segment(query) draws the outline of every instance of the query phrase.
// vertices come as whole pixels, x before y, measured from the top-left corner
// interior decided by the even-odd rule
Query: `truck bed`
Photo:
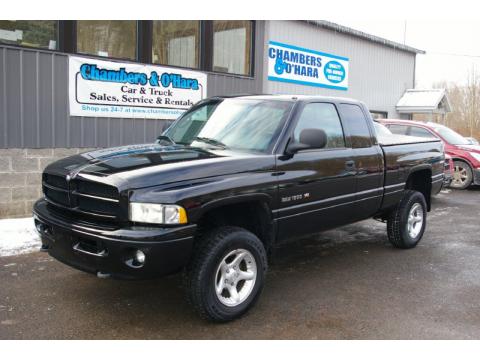
[[[379,143],[383,152],[385,161],[384,194],[384,201],[381,208],[387,208],[399,202],[400,200],[402,191],[411,172],[419,170],[423,170],[431,172],[432,195],[438,193],[441,189],[443,181],[444,157],[444,151],[442,142],[437,139],[427,139],[418,137],[397,135],[392,136],[383,136],[378,138]]]
[[[440,142],[440,140],[433,138],[425,138],[413,136],[401,135],[394,134],[390,135],[378,135],[378,141],[381,146],[388,146],[408,144],[417,143],[421,143]]]

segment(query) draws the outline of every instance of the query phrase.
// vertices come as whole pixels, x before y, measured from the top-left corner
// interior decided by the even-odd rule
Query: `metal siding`
[[[52,106],[54,110],[54,114],[53,118],[55,126],[55,147],[69,147],[73,137],[80,137],[80,122],[73,123],[73,122],[69,115],[68,94],[68,61],[65,56],[54,55],[52,58],[52,69],[54,89],[53,94],[54,96]]]
[[[6,99],[6,117],[8,122],[6,131],[7,137],[7,147],[12,147],[13,144],[19,144],[20,148],[22,146],[21,121],[21,75],[21,67],[20,65],[21,51],[13,51],[8,48],[6,55],[5,68],[6,66],[5,80],[7,84]]]
[[[47,53],[38,53],[37,73],[38,83],[37,97],[39,106],[38,123],[39,123],[36,130],[38,129],[39,140],[37,146],[40,147],[53,147],[54,130],[53,123],[53,109],[52,105],[53,93],[52,72],[51,59],[52,55]]]
[[[97,142],[96,140],[97,118],[83,117],[81,119],[83,123],[82,133],[81,144],[83,144],[87,147],[95,147]]]
[[[23,123],[22,125],[23,129],[28,128],[36,129],[37,125],[37,117],[36,86],[36,53],[24,52],[22,54],[22,67],[24,70],[22,74],[21,85],[22,92],[21,99],[21,106],[23,110]],[[24,137],[24,147],[33,147],[36,143],[36,132],[32,131],[26,131],[22,130]]]
[[[265,43],[271,40],[347,57],[350,61],[349,76],[349,89],[345,91],[277,82],[267,80],[267,73],[264,78],[264,92],[271,93],[300,94],[351,97],[365,102],[370,109],[380,111],[388,111],[389,117],[395,117],[399,116],[395,109],[395,105],[406,89],[414,87],[413,79],[415,58],[415,54],[385,46],[346,34],[337,32],[300,21],[267,21],[265,35]],[[268,59],[265,47],[264,54],[264,68],[266,73]]]
[[[5,75],[6,77],[5,67],[6,49],[1,49],[0,58],[0,148],[6,147],[6,138],[7,140],[6,134],[7,130],[6,128],[7,124],[6,117],[6,86]]]
[[[136,143],[152,142],[171,122],[159,119],[141,119],[101,118],[69,116],[68,91],[68,55],[40,50],[5,47],[0,45],[0,148],[102,147],[115,146]],[[257,21],[255,35],[255,57],[254,62],[255,74],[254,78],[208,73],[207,96],[243,93],[262,93],[263,80],[264,21]]]
[[[0,147],[4,149],[7,145],[7,116],[6,112],[7,108],[7,102],[6,93],[7,89],[6,82],[6,50],[7,49],[3,48],[0,55],[0,133],[1,131],[0,138]]]

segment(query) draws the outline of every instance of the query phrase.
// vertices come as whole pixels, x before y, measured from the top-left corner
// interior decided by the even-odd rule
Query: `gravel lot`
[[[113,280],[101,280],[70,268],[41,253],[0,257],[0,339],[215,339],[420,339],[480,339],[480,187],[468,190],[442,193],[435,198],[424,238],[417,248],[412,250],[396,250],[387,241],[384,224],[371,220],[344,227],[281,247],[267,277],[266,288],[255,308],[240,320],[226,324],[212,324],[199,320],[184,300],[179,275],[157,280],[133,282]]]

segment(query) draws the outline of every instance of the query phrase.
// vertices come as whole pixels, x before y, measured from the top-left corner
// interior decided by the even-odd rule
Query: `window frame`
[[[226,76],[253,79],[255,76],[256,20],[247,20],[251,22],[250,55],[250,68],[249,74],[241,74],[213,71],[213,38],[214,36],[212,20],[199,20],[200,24],[199,59],[199,68],[186,67],[155,63],[152,62],[153,38],[153,20],[144,20],[137,21],[136,59],[132,59],[108,57],[78,53],[76,48],[77,38],[77,20],[60,21],[60,23],[64,22],[69,31],[63,42],[66,45],[59,51],[106,60],[134,62],[139,62],[147,65],[160,66],[169,68],[190,70]]]
[[[167,20],[150,20],[143,22],[147,23],[150,28],[149,40],[150,42],[149,47],[145,48],[148,54],[141,53],[141,57],[138,61],[151,65],[183,69],[188,70],[201,71],[205,71],[202,67],[202,60],[204,52],[204,30],[205,32],[203,25],[204,21],[197,20],[199,24],[198,59],[198,67],[187,67],[167,64],[155,63],[152,61],[153,45],[153,21],[169,21]]]
[[[44,52],[72,54],[82,56],[103,60],[108,60],[143,64],[178,69],[182,69],[196,71],[200,71],[204,73],[244,79],[254,79],[256,70],[256,50],[257,20],[247,20],[251,22],[250,48],[250,65],[248,74],[242,74],[214,71],[213,68],[213,20],[200,20],[199,63],[199,68],[194,68],[154,63],[152,61],[153,20],[136,20],[136,39],[135,50],[136,54],[135,59],[111,57],[105,57],[93,54],[78,53],[77,48],[77,20],[57,20],[57,41],[58,45],[56,50],[29,46],[5,43],[0,41],[1,46],[30,49]]]
[[[309,105],[316,104],[329,104],[333,106],[337,114],[340,125],[342,130],[344,142],[344,147],[326,148],[326,147],[319,149],[310,149],[300,150],[301,153],[312,152],[335,151],[349,149],[350,147],[349,140],[345,132],[345,128],[337,106],[337,103],[328,101],[309,101],[304,103],[303,103],[301,107],[296,110],[295,118],[294,118],[288,131],[289,136],[287,137],[290,139],[288,143],[295,141],[294,137],[294,133],[296,128],[305,108]],[[279,136],[283,136],[282,134]]]
[[[143,41],[140,37],[140,21],[134,20],[124,20],[127,21],[135,21],[135,32],[136,30],[135,39],[135,44],[134,48],[135,52],[135,55],[133,59],[127,58],[108,56],[107,57],[98,55],[78,52],[77,43],[78,45],[78,20],[75,19],[72,34],[74,38],[70,45],[76,55],[88,57],[93,57],[98,59],[120,61],[136,62],[140,62],[140,49],[144,50],[140,44]],[[105,20],[108,21],[117,21],[115,20]],[[118,21],[124,21],[123,19]]]
[[[213,70],[214,44],[214,30],[213,25],[214,21],[205,21],[207,27],[207,36],[205,40],[207,41],[207,48],[210,51],[205,55],[209,58],[210,62],[208,65],[208,71],[215,74],[220,74],[233,76],[246,77],[253,77],[254,75],[255,51],[254,53],[255,47],[256,21],[252,20],[246,20],[249,21],[251,26],[250,43],[250,54],[249,52],[250,59],[250,63],[249,70],[248,74],[243,74],[226,72],[216,71]]]
[[[61,48],[61,22],[63,21],[55,20],[50,20],[56,22],[56,34],[55,39],[57,43],[57,49],[50,49],[42,47],[38,47],[25,45],[14,44],[6,42],[5,42],[0,39],[0,44],[1,46],[17,48],[24,49],[36,50],[40,51],[51,52],[60,53],[64,51]],[[36,21],[34,20],[25,20],[28,21]]]

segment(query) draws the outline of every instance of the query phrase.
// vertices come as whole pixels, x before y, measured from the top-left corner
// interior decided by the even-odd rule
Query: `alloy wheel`
[[[231,307],[237,306],[244,302],[251,293],[254,287],[257,275],[257,265],[254,257],[247,249],[237,249],[228,253],[222,260],[218,266],[215,277],[215,292],[219,301],[226,306]]]
[[[424,213],[423,210],[422,206],[418,203],[414,203],[411,208],[408,215],[407,225],[407,229],[408,233],[412,239],[416,238],[421,231],[423,224],[424,219],[423,218]]]
[[[463,187],[465,186],[467,181],[468,181],[468,175],[467,170],[465,167],[458,165],[457,164],[454,168],[454,172],[452,181],[451,185],[454,187]]]

